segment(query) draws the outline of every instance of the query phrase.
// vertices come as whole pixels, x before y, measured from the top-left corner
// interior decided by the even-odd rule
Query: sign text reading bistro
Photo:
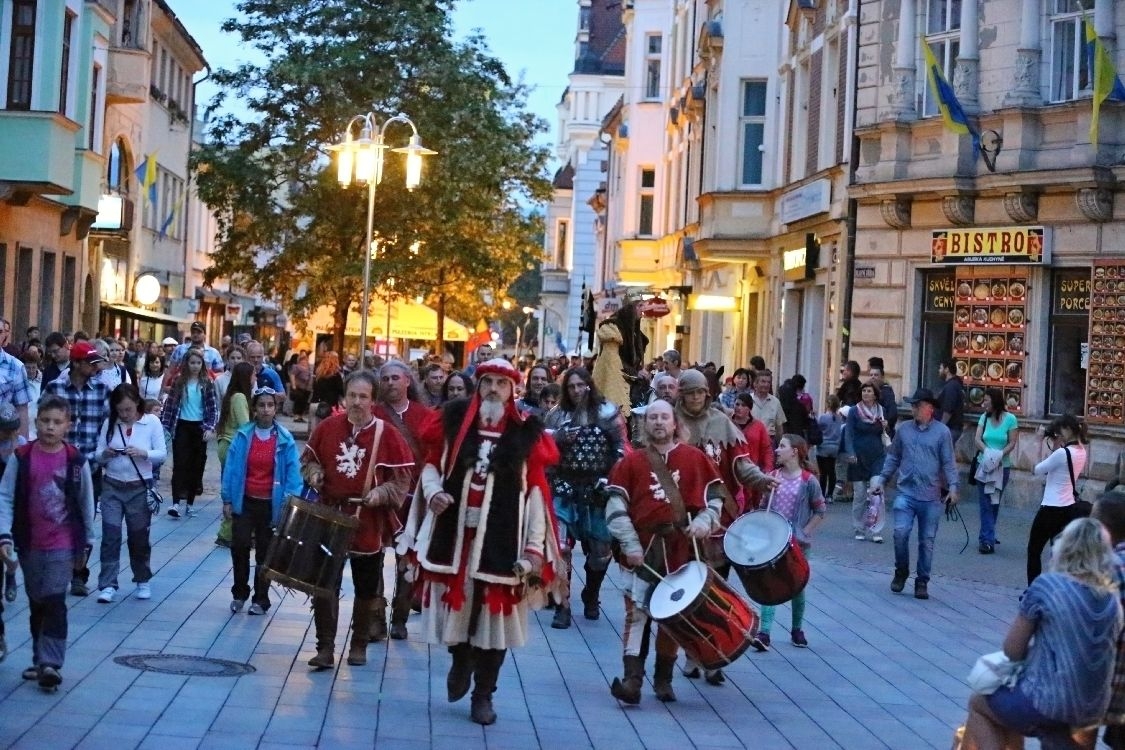
[[[1050,254],[1044,227],[1001,227],[964,230],[937,230],[932,232],[931,249],[932,262],[941,264],[960,263],[989,263],[1034,264],[1049,263]]]

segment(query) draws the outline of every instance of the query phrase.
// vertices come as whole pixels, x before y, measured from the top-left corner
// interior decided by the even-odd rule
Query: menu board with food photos
[[[966,384],[966,407],[970,410],[982,410],[986,388],[997,388],[1003,393],[1007,410],[1018,414],[1023,412],[1027,310],[1028,276],[1026,267],[992,265],[958,267],[955,280],[953,352],[957,374]]]
[[[1125,260],[1117,261],[1095,261],[1092,271],[1090,306],[1089,356],[1087,368],[1086,415],[1089,422],[1121,424],[1125,419]]]

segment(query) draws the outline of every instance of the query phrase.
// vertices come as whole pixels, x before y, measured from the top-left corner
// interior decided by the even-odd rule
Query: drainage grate
[[[169,674],[189,676],[222,677],[235,677],[255,672],[255,668],[248,664],[220,659],[189,655],[163,654],[122,655],[114,658],[114,662],[120,665],[144,671],[151,671]]]

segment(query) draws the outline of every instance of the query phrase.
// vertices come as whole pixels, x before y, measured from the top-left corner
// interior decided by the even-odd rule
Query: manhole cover
[[[162,654],[141,654],[114,657],[114,662],[120,665],[136,669],[178,675],[220,677],[236,677],[257,671],[251,665],[227,660],[188,655]]]

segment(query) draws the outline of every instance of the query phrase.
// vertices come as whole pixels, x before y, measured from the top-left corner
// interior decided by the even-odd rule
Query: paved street
[[[623,606],[619,594],[603,595],[603,619],[590,623],[579,616],[569,631],[551,630],[549,612],[539,612],[530,645],[508,656],[496,697],[499,723],[485,729],[468,721],[468,700],[447,704],[444,683],[449,655],[413,639],[371,645],[368,665],[311,673],[305,663],[312,656],[314,637],[307,598],[274,588],[274,606],[264,618],[229,614],[230,561],[228,552],[212,545],[219,518],[217,462],[212,455],[199,516],[188,521],[158,517],[153,526],[153,599],[147,603],[124,597],[109,606],[70,597],[70,648],[60,691],[47,695],[19,675],[30,662],[26,599],[8,606],[5,616],[11,653],[0,666],[0,746],[23,748],[125,748],[370,747],[403,749],[596,748],[948,748],[953,727],[962,722],[968,692],[963,679],[978,654],[997,649],[1021,588],[1027,512],[1002,517],[1000,554],[985,559],[975,552],[976,518],[967,508],[970,548],[958,555],[965,538],[959,524],[941,529],[929,602],[890,593],[891,547],[850,539],[846,508],[835,504],[814,554],[805,629],[812,647],[798,650],[788,643],[789,607],[779,608],[771,652],[745,656],[727,670],[728,682],[720,688],[676,675],[677,704],[657,703],[647,685],[641,706],[621,709],[608,693],[608,684],[621,671],[620,640]],[[249,664],[257,671],[240,677],[174,675],[123,667],[113,658],[156,653],[207,657]],[[346,582],[340,621],[347,622],[352,602],[350,582]],[[346,643],[344,624],[337,637],[338,661]],[[124,571],[122,596],[133,592]]]

